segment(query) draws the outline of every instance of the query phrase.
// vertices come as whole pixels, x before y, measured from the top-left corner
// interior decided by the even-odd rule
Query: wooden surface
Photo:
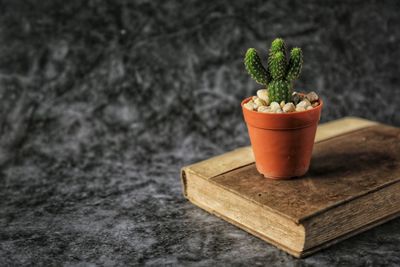
[[[378,222],[390,217],[399,215],[400,211],[400,181],[390,185],[351,200],[310,218],[302,222],[306,231],[304,246],[303,250],[306,250],[334,239],[344,234],[360,231],[359,229],[371,224]]]
[[[297,222],[353,199],[400,181],[400,129],[388,126],[378,125],[362,129],[357,131],[316,143],[314,147],[312,162],[308,174],[303,177],[290,180],[275,180],[265,179],[256,169],[255,164],[251,164],[223,174],[210,178],[210,181],[260,205],[273,210]]]

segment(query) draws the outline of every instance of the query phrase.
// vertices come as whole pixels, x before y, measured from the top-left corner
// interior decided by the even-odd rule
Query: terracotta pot
[[[310,163],[316,131],[320,116],[323,103],[320,99],[318,106],[310,110],[300,112],[286,113],[262,113],[246,109],[242,106],[252,98],[250,97],[242,101],[241,105],[248,130],[256,163],[257,170],[267,178],[280,179],[286,179],[304,175],[308,170]]]

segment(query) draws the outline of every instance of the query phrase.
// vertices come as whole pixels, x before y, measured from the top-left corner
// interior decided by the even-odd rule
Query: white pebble
[[[260,99],[264,100],[267,103],[269,103],[268,90],[266,89],[261,89],[257,91],[257,95]]]
[[[243,105],[246,109],[253,111],[254,109],[254,103],[252,100],[248,102]]]
[[[287,113],[290,112],[294,112],[296,109],[295,105],[293,103],[289,102],[290,103],[286,103],[283,107],[282,110]]]
[[[263,113],[269,113],[271,111],[270,107],[266,106],[262,106],[258,107],[257,111]]]
[[[280,108],[276,110],[275,109],[275,113],[283,113],[282,109]]]
[[[314,108],[312,106],[308,106],[306,109],[306,110],[310,110]]]
[[[259,98],[258,98],[254,100],[254,102],[257,106],[258,107],[262,106],[266,106],[267,104],[263,99]]]
[[[296,111],[298,112],[307,110],[303,107],[301,106],[300,106],[296,106]]]
[[[280,107],[283,108],[285,104],[285,101],[281,101],[280,103]]]
[[[280,107],[279,103],[275,102],[272,102],[270,105],[271,111],[274,112],[278,109],[280,109]]]
[[[303,107],[305,109],[309,106],[311,106],[311,103],[306,99],[305,99],[301,101],[295,106],[298,107]]]
[[[309,93],[306,95],[306,97],[310,102],[314,102],[318,100],[319,98],[317,94],[313,91]]]

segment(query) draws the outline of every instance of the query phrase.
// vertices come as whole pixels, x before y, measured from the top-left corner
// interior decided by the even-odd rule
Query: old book
[[[314,147],[313,156],[309,172],[303,177],[290,180],[268,180],[257,172],[250,147],[241,148],[183,168],[181,176],[183,186],[184,196],[194,204],[251,233],[297,257],[302,257],[394,218],[400,214],[400,129],[357,118],[346,118],[320,125],[318,129]]]

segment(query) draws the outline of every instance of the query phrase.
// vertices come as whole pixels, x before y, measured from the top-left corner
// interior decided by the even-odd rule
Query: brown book
[[[251,147],[241,148],[183,168],[181,177],[183,186],[184,196],[194,204],[297,257],[302,257],[394,218],[400,214],[400,129],[357,118],[350,117],[320,125],[317,131],[310,171],[303,177],[287,180],[273,180],[267,179],[257,172]]]

